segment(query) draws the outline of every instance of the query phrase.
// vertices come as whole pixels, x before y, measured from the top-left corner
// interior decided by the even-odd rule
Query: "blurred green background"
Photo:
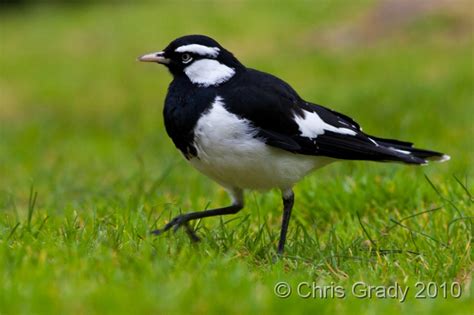
[[[471,0],[406,1],[322,1],[166,1],[155,3],[74,3],[23,1],[0,5],[0,266],[2,275],[0,289],[0,313],[169,313],[300,313],[304,311],[353,312],[468,312],[473,303],[469,293],[459,300],[412,301],[406,304],[362,300],[330,301],[275,298],[272,285],[279,280],[350,284],[361,278],[380,284],[398,281],[408,285],[420,280],[460,281],[468,293],[471,286],[472,258],[472,201],[471,192],[474,124],[473,31],[474,12]],[[170,75],[160,66],[135,62],[138,55],[164,48],[172,39],[187,34],[205,34],[217,40],[247,66],[275,74],[290,83],[304,99],[329,107],[355,118],[369,134],[412,141],[420,147],[441,151],[451,155],[451,162],[418,168],[358,162],[331,165],[304,180],[297,188],[296,218],[290,230],[287,258],[274,264],[272,258],[279,228],[280,204],[278,193],[261,194],[249,193],[247,210],[237,217],[240,223],[211,220],[199,223],[204,242],[195,249],[181,233],[158,239],[149,237],[146,231],[164,223],[173,214],[227,203],[225,191],[189,167],[165,134],[161,113]],[[395,235],[384,238],[383,229],[391,216],[402,217],[437,206],[445,206],[439,215],[417,217],[412,226],[450,244],[449,251],[422,237],[417,251],[426,254],[415,259],[409,255],[376,257],[373,264],[343,258],[364,247],[367,238],[355,214],[360,214],[383,244],[408,250],[415,234],[398,227]],[[322,244],[306,243],[305,231]],[[366,251],[362,255],[370,261],[373,256]]]

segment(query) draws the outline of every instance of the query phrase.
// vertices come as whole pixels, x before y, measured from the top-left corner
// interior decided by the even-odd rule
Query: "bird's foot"
[[[175,233],[181,226],[185,227],[186,232],[191,239],[192,241],[196,242],[200,241],[200,239],[195,232],[191,227],[189,224],[189,218],[184,214],[185,215],[180,215],[174,218],[161,229],[157,229],[152,231],[151,233],[155,235],[160,235],[169,230],[172,228]]]

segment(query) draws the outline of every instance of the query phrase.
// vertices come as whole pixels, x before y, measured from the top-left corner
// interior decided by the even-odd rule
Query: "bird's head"
[[[212,38],[202,35],[189,35],[178,38],[173,41],[162,51],[146,54],[138,58],[138,61],[159,63],[167,67],[174,77],[185,77],[192,83],[201,87],[215,86],[226,82],[245,67],[228,51]]]

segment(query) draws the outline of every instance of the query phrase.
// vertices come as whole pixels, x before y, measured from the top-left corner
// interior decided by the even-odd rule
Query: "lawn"
[[[76,5],[66,7],[49,5],[0,7],[0,314],[299,314],[303,313],[374,314],[471,314],[474,307],[472,276],[473,211],[472,168],[474,148],[474,118],[473,15],[470,1],[432,1],[430,6],[412,4],[408,1],[320,1],[308,2],[164,2],[160,4]],[[161,112],[170,76],[161,66],[135,62],[138,55],[164,48],[173,38],[190,33],[209,34],[234,53],[245,65],[275,74],[290,83],[306,100],[325,105],[354,117],[369,134],[414,141],[419,147],[442,151],[452,156],[449,162],[421,167],[367,162],[340,162],[319,170],[295,186],[296,199],[284,258],[275,259],[281,219],[280,192],[246,192],[246,208],[235,216],[205,219],[195,224],[202,241],[194,245],[182,230],[154,238],[148,231],[161,226],[177,213],[227,205],[226,192],[187,164],[166,135]],[[409,288],[407,298],[356,297],[365,293],[351,291],[358,282],[376,286]],[[273,290],[278,282],[286,282],[293,288],[288,298],[277,297]],[[345,296],[330,293],[337,287]]]

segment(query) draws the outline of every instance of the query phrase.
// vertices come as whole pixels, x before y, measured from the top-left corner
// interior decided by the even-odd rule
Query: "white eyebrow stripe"
[[[175,49],[175,52],[186,52],[198,54],[204,56],[217,57],[219,53],[220,49],[221,48],[215,47],[208,47],[203,45],[195,44],[192,44],[188,45],[184,45],[179,47]]]

